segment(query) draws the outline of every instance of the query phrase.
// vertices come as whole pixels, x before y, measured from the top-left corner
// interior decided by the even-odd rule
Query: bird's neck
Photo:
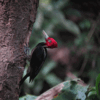
[[[45,43],[43,42],[40,43],[36,45],[39,46],[45,47]]]

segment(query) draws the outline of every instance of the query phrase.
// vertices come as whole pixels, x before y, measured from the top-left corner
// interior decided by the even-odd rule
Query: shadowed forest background
[[[99,16],[100,8],[100,1],[98,0],[87,0],[82,1],[76,0],[40,0],[35,23],[34,23],[30,40],[29,46],[31,50],[40,42],[46,41],[45,40],[42,34],[42,30],[45,30],[49,36],[54,38],[58,43],[58,48],[54,49],[48,49],[48,56],[41,70],[37,76],[32,83],[29,83],[29,78],[27,78],[22,87],[21,91],[20,96],[22,96],[26,94],[39,95],[54,86],[60,83],[69,79],[80,78],[84,81],[84,85],[89,85],[94,86],[95,84],[97,75],[100,73],[100,14]],[[27,65],[24,72],[24,76],[26,74],[28,66],[29,66],[29,62],[27,62]]]

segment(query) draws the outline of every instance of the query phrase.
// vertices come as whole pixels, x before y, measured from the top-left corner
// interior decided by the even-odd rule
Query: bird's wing
[[[32,54],[30,64],[30,80],[33,80],[36,76],[40,70],[46,58],[47,53],[46,49],[40,46],[38,48],[37,46]]]

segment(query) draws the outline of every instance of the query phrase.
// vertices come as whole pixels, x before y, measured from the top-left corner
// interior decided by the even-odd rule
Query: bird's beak
[[[49,37],[45,31],[43,29],[43,34],[45,38],[46,39],[50,38]]]

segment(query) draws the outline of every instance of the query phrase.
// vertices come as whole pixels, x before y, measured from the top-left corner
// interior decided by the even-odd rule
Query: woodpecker
[[[47,42],[42,42],[38,44],[37,45],[34,50],[33,50],[31,54],[30,63],[29,72],[24,76],[20,82],[19,86],[21,86],[27,77],[30,77],[30,82],[32,82],[39,72],[47,56],[47,48],[52,48],[50,49],[55,48],[57,48],[57,42],[52,38],[47,35],[45,31],[43,31],[43,36],[44,34],[45,40]]]

